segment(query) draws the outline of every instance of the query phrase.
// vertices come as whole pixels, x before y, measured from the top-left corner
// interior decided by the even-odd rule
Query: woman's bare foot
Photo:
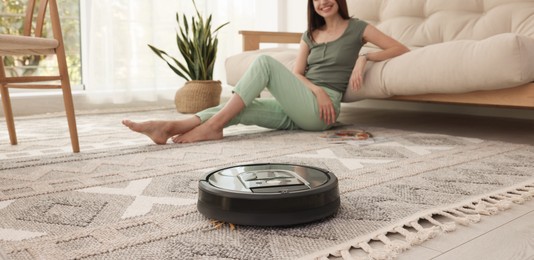
[[[144,134],[150,138],[154,143],[159,144],[166,144],[168,139],[176,135],[180,135],[190,131],[201,124],[200,120],[197,116],[193,116],[186,119],[177,120],[169,121],[149,121],[137,123],[130,120],[123,120],[122,123],[133,131]]]
[[[223,133],[222,129],[214,128],[207,124],[201,124],[195,128],[190,131],[180,135],[173,136],[171,140],[175,143],[188,143],[213,140],[218,140],[223,139]]]
[[[130,120],[122,120],[122,124],[126,126],[133,131],[143,134],[149,137],[154,143],[159,144],[166,144],[168,139],[174,134],[169,132],[170,128],[169,122],[165,121],[150,121],[138,123]]]

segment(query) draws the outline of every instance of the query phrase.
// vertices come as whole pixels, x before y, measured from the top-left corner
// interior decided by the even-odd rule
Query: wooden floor
[[[397,260],[424,260],[428,259],[449,260],[534,260],[534,199],[523,204],[515,206],[494,216],[487,217],[483,216],[481,222],[465,227],[460,225],[455,232],[443,234],[418,246],[414,247],[398,256]],[[525,143],[534,145],[534,120],[483,116],[474,116],[450,114],[389,110],[366,109],[344,104],[339,120],[340,122],[366,126],[372,126],[393,128],[432,133],[436,133],[479,138],[489,140],[498,140],[517,143]]]
[[[397,260],[431,259],[440,260],[508,260],[534,259],[534,199],[523,204],[515,206],[494,216],[487,217],[483,217],[481,222],[465,227],[460,225],[456,231],[450,233],[444,234],[411,249],[400,255]]]

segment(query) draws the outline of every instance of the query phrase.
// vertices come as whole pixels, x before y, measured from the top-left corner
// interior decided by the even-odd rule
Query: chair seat
[[[38,55],[45,54],[55,54],[55,48],[59,47],[59,42],[55,39],[24,36],[0,34],[0,55],[25,55],[34,54]]]

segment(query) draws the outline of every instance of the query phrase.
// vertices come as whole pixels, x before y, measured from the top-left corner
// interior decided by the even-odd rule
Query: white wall
[[[216,66],[214,73],[214,78],[221,80],[222,82],[226,82],[224,62],[227,57],[241,52],[242,48],[242,38],[238,31],[245,30],[252,30],[275,31],[279,31],[279,23],[277,14],[279,7],[279,1],[267,0],[208,0],[205,12],[213,14],[213,25],[219,25],[229,21],[230,23],[219,31],[218,37],[219,39],[219,50],[217,55]]]
[[[286,13],[285,22],[286,24],[284,30],[290,32],[304,32],[307,28],[307,0],[293,0],[289,1],[285,1],[285,7],[287,11]]]

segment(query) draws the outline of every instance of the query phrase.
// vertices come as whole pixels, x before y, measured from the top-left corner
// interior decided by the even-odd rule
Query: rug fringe
[[[338,247],[334,247],[303,258],[301,259],[309,259],[326,260],[334,257],[349,260],[369,259],[376,260],[390,260],[394,259],[401,253],[416,245],[420,244],[437,236],[442,233],[452,232],[456,229],[458,224],[465,226],[475,223],[480,222],[483,216],[488,216],[495,215],[502,211],[509,209],[514,204],[521,204],[534,198],[534,183],[489,195],[449,208],[433,211],[410,221],[406,221],[402,225],[393,227],[374,236],[362,237],[349,242]],[[351,250],[358,250],[359,254],[355,255],[351,254]],[[392,234],[398,234],[394,239],[387,235]]]

